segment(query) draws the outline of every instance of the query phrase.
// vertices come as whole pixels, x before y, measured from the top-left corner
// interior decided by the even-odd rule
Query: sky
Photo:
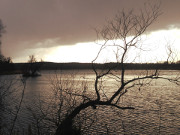
[[[37,59],[43,59],[44,61],[61,62],[91,62],[95,57],[100,47],[95,44],[96,34],[94,28],[102,26],[105,24],[105,20],[113,17],[118,11],[144,8],[143,7],[143,3],[148,1],[146,0],[0,0],[0,18],[6,27],[6,33],[2,37],[2,54],[12,58],[13,62],[26,62],[29,55],[35,55]],[[138,59],[141,62],[147,62],[162,61],[166,59],[166,49],[163,48],[167,42],[172,44],[172,47],[175,51],[179,60],[180,44],[180,7],[179,9],[180,0],[161,0],[161,10],[163,14],[147,29],[148,37],[144,44],[151,44],[151,52],[141,52],[142,57]],[[101,57],[99,62],[111,61],[111,58],[105,58]],[[104,55],[111,57],[112,53],[109,49]],[[159,1],[157,0],[149,0],[151,3]],[[131,57],[134,57],[133,53]]]

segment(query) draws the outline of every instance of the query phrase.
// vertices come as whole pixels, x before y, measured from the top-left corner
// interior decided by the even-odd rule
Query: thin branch
[[[21,106],[24,96],[24,94],[26,86],[26,80],[24,79],[22,79],[23,86],[22,95],[21,93],[21,98],[17,111],[15,115],[15,118],[14,118],[10,132],[10,135],[12,135],[15,124],[18,116],[18,114],[20,110]]]

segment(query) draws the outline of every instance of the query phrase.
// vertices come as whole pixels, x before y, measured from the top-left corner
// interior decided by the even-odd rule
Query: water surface
[[[121,110],[108,107],[101,106],[94,110],[91,107],[82,112],[82,116],[84,114],[88,115],[88,119],[84,120],[82,128],[84,129],[84,134],[104,134],[108,132],[110,134],[175,134],[179,135],[180,131],[180,91],[180,87],[166,80],[153,80],[149,85],[145,86],[140,89],[134,88],[130,89],[126,95],[121,98],[120,103],[125,106],[130,106],[135,107],[135,110]],[[26,81],[26,87],[23,102],[20,113],[18,115],[18,119],[16,124],[16,128],[20,130],[27,130],[30,125],[37,124],[35,117],[39,117],[42,115],[38,115],[41,101],[43,105],[47,106],[52,102],[54,91],[53,92],[52,82],[61,76],[61,80],[73,80],[75,85],[79,85],[85,79],[88,84],[88,89],[90,94],[93,94],[94,86],[94,80],[95,76],[93,72],[88,70],[84,70],[78,71],[66,70],[68,71],[42,71],[42,76],[37,77],[33,78],[28,78]],[[1,80],[5,80],[9,82],[12,80],[17,82],[12,86],[16,86],[16,96],[10,97],[6,99],[12,108],[19,104],[19,100],[14,100],[21,97],[22,90],[21,83],[21,79],[22,79],[20,75],[11,75],[7,76],[0,76]],[[117,88],[118,83],[111,78],[105,78],[103,83],[105,92],[112,94]],[[126,79],[131,79],[143,73],[142,71],[126,71]],[[165,77],[175,77],[180,71],[162,71],[161,74]],[[14,116],[4,115],[9,117],[7,121],[11,121]],[[83,120],[80,117],[79,120]],[[94,122],[92,122],[94,118]]]

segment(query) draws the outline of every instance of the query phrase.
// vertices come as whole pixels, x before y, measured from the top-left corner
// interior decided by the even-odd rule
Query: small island
[[[41,65],[42,67],[42,62],[37,62],[36,57],[35,59],[34,55],[30,55],[29,58],[28,63],[24,64],[23,68],[22,69],[23,73],[22,71],[22,76],[25,77],[34,77],[41,76],[40,71]]]

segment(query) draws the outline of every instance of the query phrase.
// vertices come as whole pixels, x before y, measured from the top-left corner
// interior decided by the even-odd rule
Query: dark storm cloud
[[[5,25],[7,26],[6,30],[7,32],[3,39],[3,49],[6,54],[12,56],[26,48],[43,47],[49,47],[59,45],[69,45],[81,42],[93,41],[95,38],[95,33],[91,27],[101,26],[104,22],[105,18],[110,18],[115,15],[118,10],[127,9],[137,8],[141,7],[146,0],[0,0],[0,17]],[[170,25],[174,25],[179,26],[180,22],[180,15],[179,17],[180,10],[178,6],[180,5],[180,0],[162,0],[162,7],[163,15],[160,16],[158,20],[151,28],[151,30],[154,30],[166,28]]]

